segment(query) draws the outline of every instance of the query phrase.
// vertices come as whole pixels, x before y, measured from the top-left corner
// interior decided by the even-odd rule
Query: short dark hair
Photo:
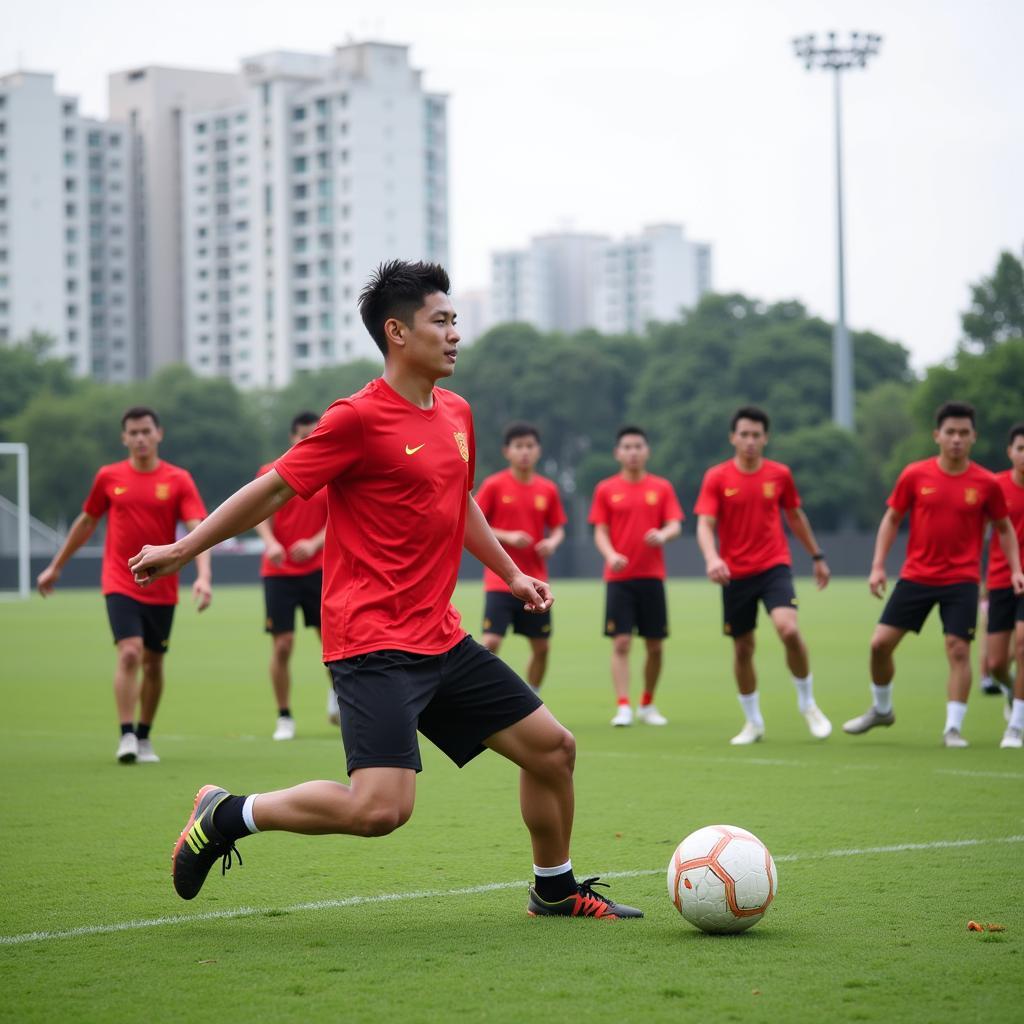
[[[155,426],[160,428],[160,420],[158,415],[155,410],[150,407],[141,405],[128,408],[123,414],[121,420],[121,428],[124,429],[128,420],[142,419],[149,416],[153,421]]]
[[[1007,441],[1008,446],[1013,444],[1017,436],[1024,436],[1024,421],[1020,421],[1016,423],[1009,429]]]
[[[766,435],[770,431],[770,419],[767,413],[762,409],[756,406],[751,405],[738,408],[733,415],[730,424],[730,432],[735,432],[739,420],[744,419],[763,424]]]
[[[541,440],[539,429],[532,424],[524,421],[510,423],[506,426],[503,433],[503,446],[507,446],[514,440],[521,437],[528,437],[532,436],[539,444]]]
[[[361,291],[358,302],[361,317],[367,330],[383,354],[387,356],[387,342],[383,326],[392,317],[410,325],[416,312],[422,307],[427,296],[436,292],[449,293],[451,280],[441,264],[392,260],[379,265]]]
[[[648,437],[644,429],[638,426],[629,424],[621,426],[618,430],[616,436],[616,446],[624,436],[635,435],[641,436],[648,443]]]
[[[949,401],[944,403],[937,409],[935,419],[937,429],[941,427],[945,420],[951,418],[966,418],[970,420],[972,427],[975,427],[975,409],[973,405],[967,402]]]
[[[316,413],[306,410],[295,415],[291,422],[290,429],[290,433],[293,434],[297,431],[298,427],[318,423],[320,418]]]

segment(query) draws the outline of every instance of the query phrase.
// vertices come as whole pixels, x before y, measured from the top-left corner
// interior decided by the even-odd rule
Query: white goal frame
[[[28,470],[29,450],[27,444],[19,442],[0,442],[0,455],[12,455],[16,457],[18,519],[17,524],[18,548],[18,594],[21,599],[28,599],[31,593],[30,574],[30,553],[29,474]]]

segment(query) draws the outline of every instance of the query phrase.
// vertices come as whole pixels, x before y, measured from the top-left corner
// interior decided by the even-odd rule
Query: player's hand
[[[1011,582],[1015,595],[1019,596],[1024,594],[1024,572],[1020,572],[1012,575]]]
[[[552,606],[554,598],[550,588],[547,583],[521,573],[508,580],[508,585],[513,595],[524,601],[524,609],[529,612],[538,613],[546,612]]]
[[[519,549],[524,549],[530,547],[534,542],[530,534],[524,531],[512,531],[508,533],[506,543],[510,546]]]
[[[818,591],[826,589],[831,577],[831,572],[825,560],[820,559],[813,561],[813,571]]]
[[[606,563],[612,572],[620,572],[625,569],[629,561],[626,556],[618,552],[613,552],[611,556],[606,559]]]
[[[543,558],[547,558],[551,556],[558,547],[550,538],[545,538],[534,544],[534,549],[539,556]]]
[[[53,591],[60,576],[60,571],[51,565],[42,571],[37,577],[36,585],[39,592],[44,598],[50,595]]]
[[[307,561],[313,557],[319,549],[318,545],[310,538],[305,538],[295,542],[289,549],[288,553],[291,560],[298,563]]]
[[[198,612],[203,612],[209,607],[212,601],[212,587],[209,579],[201,577],[197,577],[192,587],[193,598]]]
[[[660,529],[652,528],[646,532],[643,539],[646,545],[652,547],[659,547],[664,545],[665,539]]]
[[[188,560],[182,556],[178,543],[160,546],[144,545],[140,552],[130,559],[128,564],[136,583],[143,587],[148,586],[153,580],[179,572]]]
[[[878,599],[882,599],[886,589],[887,583],[887,577],[884,567],[873,567],[870,574],[868,583],[871,594]]]
[[[284,547],[277,540],[273,540],[265,544],[265,549],[264,553],[269,562],[274,565],[279,565],[283,562],[286,553]]]
[[[722,557],[708,561],[706,567],[706,575],[712,582],[723,586],[730,582],[731,576],[728,566]]]

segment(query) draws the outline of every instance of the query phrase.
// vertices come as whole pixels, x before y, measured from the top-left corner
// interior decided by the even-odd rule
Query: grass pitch
[[[941,749],[945,670],[937,622],[897,652],[896,726],[861,737],[844,737],[839,724],[867,707],[866,644],[879,609],[861,581],[839,581],[819,596],[805,580],[799,590],[819,703],[837,727],[831,740],[813,742],[798,714],[778,643],[761,622],[759,659],[766,742],[738,750],[727,743],[742,723],[731,680],[729,644],[718,635],[718,595],[708,583],[671,584],[672,629],[659,705],[671,725],[613,730],[607,642],[600,635],[602,588],[588,581],[557,584],[556,629],[546,696],[553,711],[578,736],[577,815],[573,856],[578,875],[611,875],[613,897],[646,909],[645,921],[613,923],[528,919],[524,912],[531,851],[518,813],[515,769],[488,753],[460,773],[425,741],[416,812],[410,824],[386,839],[268,835],[242,841],[243,866],[212,876],[194,903],[180,902],[169,884],[169,855],[199,786],[210,781],[247,793],[317,778],[344,778],[341,742],[324,718],[325,681],[311,633],[300,636],[294,660],[297,740],[272,743],[274,717],[258,588],[220,588],[203,617],[181,605],[167,662],[168,686],[153,740],[162,764],[119,766],[110,682],[113,654],[100,596],[61,591],[51,601],[1,604],[0,829],[0,1020],[211,1020],[254,1016],[267,1021],[888,1021],[1016,1019],[1024,990],[1024,758],[996,748],[1004,726],[999,701],[974,693],[965,728],[969,750]],[[707,937],[684,923],[666,898],[664,870],[675,844],[694,828],[710,823],[733,823],[754,831],[771,848],[780,869],[780,896],[762,923],[738,937]],[[482,596],[475,584],[456,595],[468,626],[476,628]],[[513,636],[502,652],[521,669],[526,645]],[[969,934],[968,919],[1005,924],[1006,932]]]

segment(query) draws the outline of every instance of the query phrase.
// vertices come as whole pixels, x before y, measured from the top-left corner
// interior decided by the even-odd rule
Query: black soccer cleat
[[[616,903],[605,896],[595,892],[593,886],[607,887],[607,883],[598,883],[599,876],[595,876],[578,883],[576,892],[562,900],[554,902],[547,902],[540,898],[533,887],[529,887],[528,916],[551,916],[590,917],[612,920],[627,918],[643,918],[643,912],[636,908]]]
[[[201,788],[196,796],[192,812],[175,846],[172,856],[172,879],[175,890],[182,899],[191,900],[197,895],[204,883],[209,871],[218,858],[222,858],[222,875],[232,864],[232,856],[237,857],[240,866],[243,861],[233,842],[224,838],[212,823],[216,807],[230,794],[222,788],[208,785]]]

